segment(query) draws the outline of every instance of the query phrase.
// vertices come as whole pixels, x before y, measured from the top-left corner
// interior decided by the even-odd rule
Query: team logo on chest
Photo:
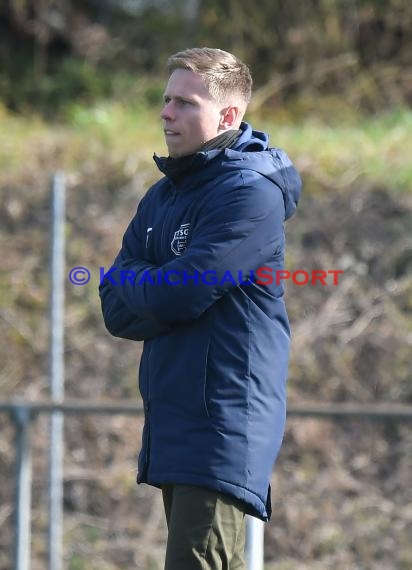
[[[188,245],[190,238],[190,223],[186,223],[180,225],[179,229],[174,232],[173,238],[171,242],[171,249],[175,255],[180,256],[186,249]]]

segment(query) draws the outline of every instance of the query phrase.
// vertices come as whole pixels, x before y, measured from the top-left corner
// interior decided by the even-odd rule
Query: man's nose
[[[169,121],[174,119],[174,114],[172,102],[171,101],[167,103],[166,103],[163,108],[160,114],[161,119],[164,120],[169,120]]]

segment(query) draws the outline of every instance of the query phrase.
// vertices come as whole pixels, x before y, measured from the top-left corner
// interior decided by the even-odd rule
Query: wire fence
[[[30,422],[40,414],[106,415],[136,416],[143,415],[143,406],[139,403],[133,403],[121,401],[93,403],[85,401],[70,400],[59,403],[48,401],[14,401],[0,401],[0,413],[8,413],[16,427],[16,488],[15,511],[15,570],[30,570],[31,520],[31,495],[32,477],[30,431]],[[305,402],[289,406],[288,416],[324,418],[335,420],[347,418],[358,418],[372,420],[412,421],[412,406],[399,404],[363,404],[353,403],[337,404]],[[247,527],[247,536],[246,555],[248,570],[263,570],[263,523],[249,516]]]
[[[328,418],[366,418],[372,420],[392,419],[397,420],[412,420],[412,405],[393,403],[356,403],[352,402],[342,403],[330,403],[306,402],[295,403],[288,406],[288,416]],[[77,414],[138,415],[143,414],[143,407],[139,402],[131,403],[127,401],[118,400],[114,402],[89,402],[82,400],[68,400],[58,403],[47,400],[30,401],[22,400],[12,400],[8,401],[0,401],[0,412],[7,412],[13,414],[20,413],[22,409],[29,415],[34,416],[40,413],[52,414],[54,412],[62,412],[66,414]]]

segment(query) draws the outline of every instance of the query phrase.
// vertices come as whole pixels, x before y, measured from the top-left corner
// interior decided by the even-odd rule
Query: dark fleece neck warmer
[[[212,150],[222,150],[226,148],[230,148],[236,141],[242,132],[241,130],[229,130],[208,141],[201,147],[197,153],[177,158],[165,157],[158,157],[154,154],[154,159],[161,171],[167,176],[173,180],[177,179],[182,175],[191,170],[192,166],[195,164],[198,153],[203,153]]]

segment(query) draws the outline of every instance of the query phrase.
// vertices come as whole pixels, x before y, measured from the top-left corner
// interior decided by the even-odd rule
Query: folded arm
[[[285,212],[282,192],[271,182],[261,177],[256,181],[252,172],[247,182],[243,181],[241,172],[239,175],[240,183],[219,193],[218,188],[204,207],[194,228],[190,243],[184,254],[158,268],[141,258],[132,255],[133,243],[136,238],[136,231],[132,223],[125,235],[121,254],[110,272],[114,284],[108,281],[107,287],[114,292],[129,310],[143,319],[148,319],[158,323],[171,324],[198,318],[204,311],[238,283],[224,276],[237,277],[239,271],[246,273],[255,270],[273,258],[283,241],[283,224]],[[211,270],[216,277],[216,283],[212,284],[203,281],[201,277]],[[197,274],[199,279],[190,279]]]
[[[126,339],[138,341],[146,340],[169,331],[171,327],[154,319],[140,316],[133,310],[125,304],[113,287],[109,287],[107,281],[102,280],[99,286],[99,292],[101,303],[102,312],[106,328],[113,336]],[[133,235],[133,240],[128,239],[128,244],[124,239],[122,248],[115,260],[114,265],[122,263],[124,255],[128,258],[141,255],[142,249],[139,237],[139,232],[135,232],[138,228],[141,204],[133,221],[129,226],[129,236]]]

